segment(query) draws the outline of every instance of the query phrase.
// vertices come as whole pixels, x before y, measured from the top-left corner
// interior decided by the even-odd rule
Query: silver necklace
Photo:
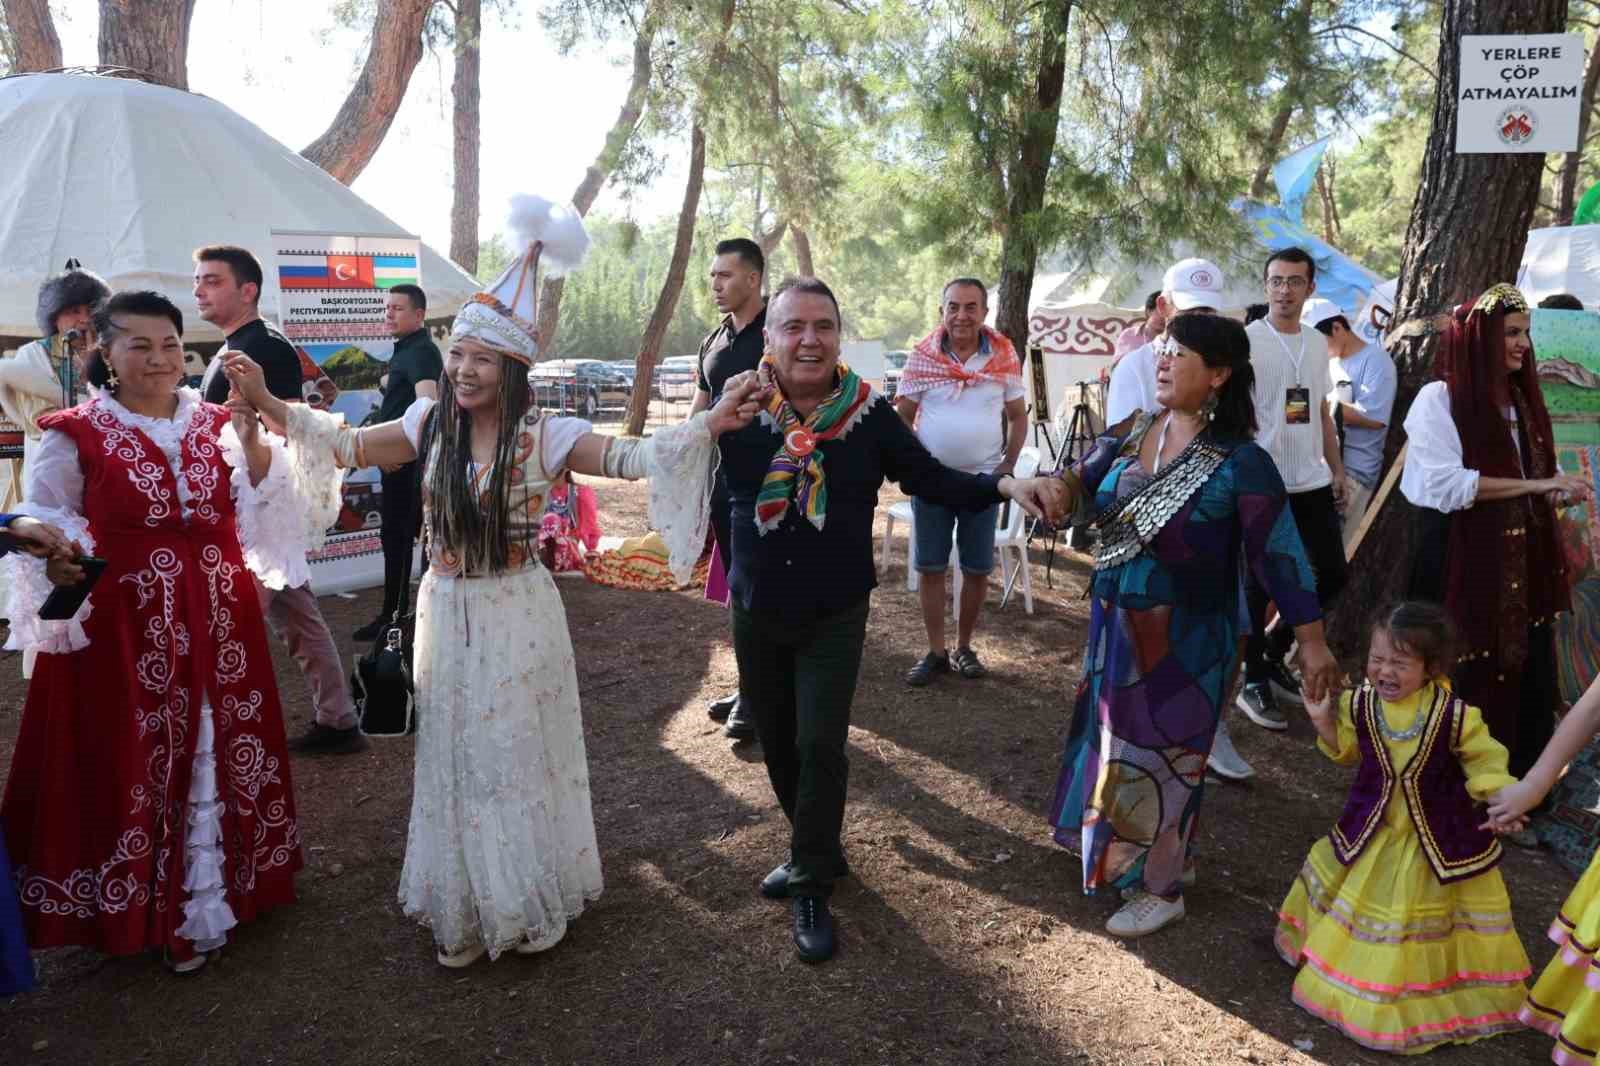
[[[1438,691],[1436,687],[1432,701],[1425,707],[1419,703],[1412,722],[1405,730],[1394,731],[1388,724],[1383,709],[1381,696],[1375,717],[1380,733],[1387,739],[1394,742],[1410,741],[1421,733],[1438,698]]]

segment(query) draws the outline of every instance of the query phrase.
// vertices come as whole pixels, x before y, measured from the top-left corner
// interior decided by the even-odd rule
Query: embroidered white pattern
[[[222,523],[223,517],[213,504],[218,485],[222,478],[225,465],[222,461],[216,432],[210,418],[193,417],[182,445],[191,458],[184,470],[184,476],[189,483],[193,498],[193,516],[209,523]]]
[[[162,483],[165,476],[171,473],[165,463],[157,462],[148,456],[139,432],[126,426],[99,402],[88,404],[84,415],[92,426],[100,432],[105,453],[129,463],[128,478],[150,504],[143,521],[147,527],[157,527],[172,514],[173,489]]]
[[[58,882],[23,869],[17,871],[18,894],[22,905],[46,915],[62,915],[88,919],[98,913],[119,914],[130,906],[143,906],[151,899],[151,885],[141,881],[134,872],[113,876],[117,867],[148,858],[151,852],[151,841],[145,829],[135,827],[124,831],[112,854],[97,870],[86,868],[74,870]]]

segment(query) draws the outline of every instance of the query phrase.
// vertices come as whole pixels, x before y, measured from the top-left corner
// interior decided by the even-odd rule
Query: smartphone
[[[45,620],[67,620],[72,618],[87,598],[107,564],[105,559],[93,557],[77,557],[72,561],[84,569],[85,575],[77,584],[69,586],[55,586],[38,611],[38,617]]]

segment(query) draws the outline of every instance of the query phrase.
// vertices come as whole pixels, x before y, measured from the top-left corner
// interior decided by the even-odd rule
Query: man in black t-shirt
[[[340,653],[309,584],[272,591],[253,576],[262,608],[271,628],[283,639],[302,671],[311,692],[316,717],[306,733],[289,741],[290,750],[309,754],[358,752],[367,746],[346,681]],[[263,367],[267,386],[274,395],[289,402],[303,402],[301,361],[297,352],[282,334],[259,317],[258,302],[264,276],[258,259],[245,248],[217,244],[195,250],[194,294],[202,317],[226,334],[229,348],[243,352]],[[220,351],[209,364],[202,389],[206,401],[221,403],[228,397],[229,385],[220,369],[223,359]]]
[[[743,237],[719,241],[710,270],[711,286],[722,320],[700,345],[697,373],[697,390],[690,414],[709,409],[720,397],[725,384],[733,375],[757,368],[764,350],[765,300],[763,296],[764,256],[758,244]],[[724,734],[739,741],[755,738],[756,728],[741,685],[741,692],[713,701],[709,713],[714,720],[726,720]],[[730,572],[733,566],[730,527],[730,503],[726,482],[719,469],[711,500],[711,524],[723,567]]]
[[[382,384],[383,398],[377,421],[384,422],[400,419],[418,397],[437,399],[439,379],[443,372],[442,357],[424,325],[427,296],[417,285],[403,284],[390,288],[386,301],[385,319],[396,341]],[[416,462],[382,468],[380,505],[382,542],[385,562],[385,580],[383,605],[375,620],[353,633],[356,640],[374,640],[399,606],[403,587],[409,580],[410,565],[416,531],[414,521]]]

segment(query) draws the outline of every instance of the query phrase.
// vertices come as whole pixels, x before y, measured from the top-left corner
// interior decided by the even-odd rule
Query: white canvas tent
[[[270,261],[272,228],[403,236],[407,231],[341,183],[221,103],[200,95],[127,79],[81,74],[36,74],[0,79],[0,142],[7,156],[0,177],[0,337],[37,336],[34,310],[39,283],[73,256],[118,288],[148,288],[163,292],[185,311],[185,340],[200,343],[221,341],[221,334],[199,319],[192,295],[192,249],[208,243],[233,243],[255,250],[268,268],[260,309],[270,321],[278,317],[279,292]],[[432,307],[450,314],[479,287],[472,277],[424,244],[421,255],[421,281]]]

